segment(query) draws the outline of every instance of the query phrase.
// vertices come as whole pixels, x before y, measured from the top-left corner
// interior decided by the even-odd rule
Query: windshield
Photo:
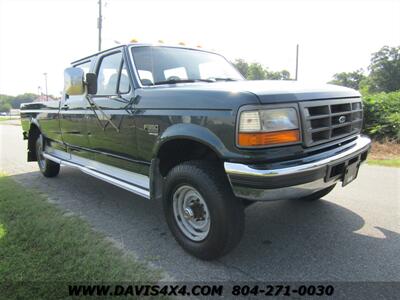
[[[141,81],[143,85],[148,86],[159,84],[165,84],[182,83],[202,81],[206,82],[244,80],[241,75],[225,58],[219,55],[203,51],[180,48],[168,47],[146,46],[131,47],[135,64]]]

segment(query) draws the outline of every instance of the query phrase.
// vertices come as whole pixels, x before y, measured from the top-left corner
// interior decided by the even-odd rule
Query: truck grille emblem
[[[340,124],[342,124],[346,122],[346,116],[340,116],[338,120]]]

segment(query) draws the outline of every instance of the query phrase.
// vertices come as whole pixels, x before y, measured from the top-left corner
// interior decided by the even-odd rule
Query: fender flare
[[[182,139],[190,140],[198,142],[210,148],[221,158],[225,157],[229,152],[223,143],[213,132],[206,128],[202,126],[194,124],[188,124],[180,123],[171,126],[167,128],[157,140],[157,141],[153,148],[152,154],[153,158],[157,158],[159,151],[164,144],[170,141]]]
[[[32,118],[30,122],[29,132],[31,129],[33,124],[35,126],[40,130],[38,131],[42,132],[41,129],[40,125],[37,119],[36,118]]]
[[[165,143],[176,140],[183,139],[195,141],[208,147],[216,153],[218,157],[222,158],[229,152],[219,138],[207,128],[194,124],[188,124],[180,123],[171,126],[165,130],[157,140],[152,152],[153,159],[151,160],[150,173],[150,198],[159,200],[163,198],[164,180],[159,171],[159,164],[160,162],[158,156],[160,150]]]
[[[28,150],[27,155],[27,162],[36,161],[36,154],[34,148],[33,150],[34,145],[34,141],[31,139],[33,138],[32,133],[32,128],[35,127],[38,129],[41,134],[41,129],[39,123],[36,119],[32,118],[30,122],[29,129],[29,130],[27,133],[27,137],[28,141],[27,146]]]

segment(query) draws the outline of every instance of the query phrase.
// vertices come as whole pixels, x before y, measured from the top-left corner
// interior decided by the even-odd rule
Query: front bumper
[[[359,164],[366,160],[371,143],[370,138],[363,136],[358,136],[356,140],[348,144],[337,147],[333,149],[312,155],[301,159],[278,163],[250,165],[230,162],[225,162],[224,167],[232,187],[234,194],[238,197],[253,200],[273,200],[290,199],[304,197],[333,185],[343,179],[344,172],[348,165]]]

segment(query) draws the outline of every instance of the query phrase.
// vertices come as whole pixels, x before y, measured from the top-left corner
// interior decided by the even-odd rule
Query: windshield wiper
[[[172,80],[159,81],[154,83],[154,85],[168,84],[185,83],[203,82],[214,82],[214,80],[206,79],[170,79]]]
[[[237,79],[231,78],[227,77],[229,78],[215,77],[210,78],[213,79],[215,81],[237,81]]]

